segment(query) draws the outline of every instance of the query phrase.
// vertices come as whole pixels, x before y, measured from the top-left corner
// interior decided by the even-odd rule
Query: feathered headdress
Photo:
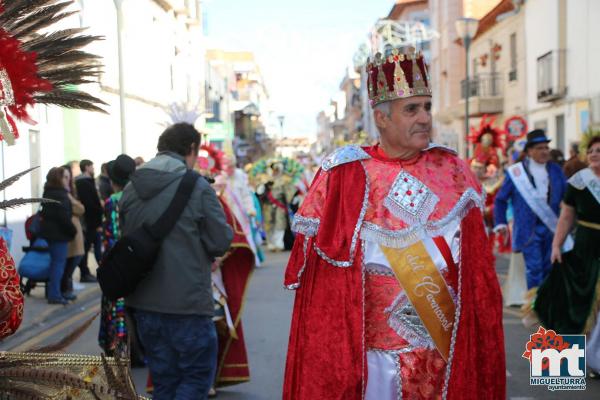
[[[224,153],[212,145],[202,145],[200,148],[197,160],[197,165],[199,169],[203,171],[207,171],[214,176],[219,174],[223,169],[223,163]]]
[[[471,126],[471,134],[468,138],[469,142],[475,144],[474,155],[470,163],[478,164],[485,166],[492,164],[499,168],[501,161],[499,155],[504,156],[506,151],[506,133],[501,129],[493,126],[496,117],[485,115],[481,119],[480,124],[478,128]],[[491,142],[488,144],[481,143],[487,134],[490,138]]]
[[[250,168],[248,173],[251,178],[265,177],[270,174],[273,166],[277,164],[281,164],[281,170],[284,175],[289,176],[294,184],[300,180],[301,180],[304,169],[303,165],[293,159],[285,157],[270,158],[272,159],[263,158],[254,163]]]
[[[3,138],[11,145],[18,136],[15,119],[34,124],[27,109],[37,103],[46,104],[53,104],[65,107],[104,112],[99,106],[107,103],[81,90],[77,89],[76,85],[95,82],[101,71],[99,57],[81,49],[93,41],[102,39],[103,37],[83,34],[84,28],[48,30],[52,25],[77,12],[66,10],[75,2],[71,0],[0,0],[0,128]]]
[[[185,122],[193,126],[202,114],[198,105],[193,105],[189,103],[171,103],[166,111],[167,115],[169,119],[165,124],[167,126],[177,123]]]

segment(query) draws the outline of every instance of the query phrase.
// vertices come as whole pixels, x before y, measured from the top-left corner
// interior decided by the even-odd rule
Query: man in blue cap
[[[509,200],[513,203],[514,214],[513,237],[513,251],[522,252],[525,260],[527,285],[528,289],[537,288],[545,278],[551,269],[550,257],[551,253],[551,245],[559,214],[559,207],[566,189],[566,179],[560,166],[550,161],[550,149],[548,144],[550,141],[543,130],[537,129],[528,133],[524,151],[527,155],[524,160],[510,166],[506,171],[506,178],[496,197],[494,209],[495,231],[503,234],[507,234],[507,221],[506,212]]]

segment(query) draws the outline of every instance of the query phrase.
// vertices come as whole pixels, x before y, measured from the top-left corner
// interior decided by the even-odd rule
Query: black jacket
[[[104,176],[101,175],[98,179],[98,189],[100,193],[101,200],[104,202],[108,197],[113,194],[113,191],[110,179],[108,177]]]
[[[75,180],[76,191],[79,199],[83,204],[85,208],[84,220],[85,222],[85,228],[88,232],[90,230],[95,230],[102,225],[103,209],[102,204],[100,201],[96,188],[94,179],[80,174]]]
[[[46,240],[57,241],[70,241],[76,236],[76,228],[72,222],[72,205],[67,193],[66,189],[56,188],[45,188],[43,195],[44,198],[58,201],[60,203],[45,203],[42,205],[41,220],[41,231],[40,236]]]

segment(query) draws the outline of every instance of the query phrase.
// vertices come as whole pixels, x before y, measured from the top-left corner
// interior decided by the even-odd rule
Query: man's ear
[[[190,145],[190,149],[188,154],[193,156],[197,156],[199,152],[199,148],[200,146],[193,143]]]
[[[386,128],[389,121],[389,119],[388,115],[380,110],[375,109],[373,112],[375,125],[379,128]]]

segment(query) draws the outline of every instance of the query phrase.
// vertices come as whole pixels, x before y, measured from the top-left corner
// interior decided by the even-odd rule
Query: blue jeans
[[[62,299],[61,286],[61,282],[66,264],[68,246],[68,242],[64,241],[52,241],[48,240],[49,247],[49,251],[51,258],[50,269],[50,273],[48,285],[48,300],[58,300]]]
[[[77,266],[80,262],[83,256],[75,256],[67,258],[65,268],[61,282],[61,292],[64,293],[73,292],[73,283],[72,276]]]
[[[139,338],[144,349],[154,387],[153,400],[201,400],[207,398],[209,389],[213,384],[216,372],[218,343],[215,327],[211,317],[192,315],[180,315],[159,313],[139,310],[135,310],[134,314],[136,319]]]
[[[552,267],[550,260],[552,247],[553,234],[542,222],[538,222],[535,226],[533,236],[525,246],[523,246],[522,251],[525,262],[527,286],[528,289],[539,286],[549,274]]]

